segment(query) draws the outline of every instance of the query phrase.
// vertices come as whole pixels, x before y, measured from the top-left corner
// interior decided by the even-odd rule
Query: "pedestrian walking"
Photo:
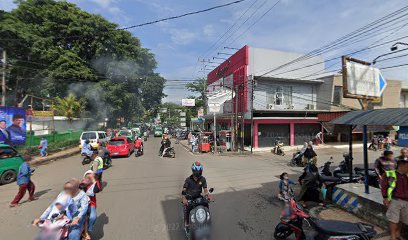
[[[10,204],[10,207],[16,207],[24,196],[26,192],[27,190],[29,194],[29,201],[33,201],[39,199],[34,196],[35,190],[35,186],[33,182],[31,180],[31,176],[35,169],[31,169],[30,167],[30,163],[32,159],[32,157],[27,155],[22,158],[24,158],[24,162],[19,168],[18,174],[17,177],[17,184],[19,188],[18,192],[14,199]]]
[[[384,146],[385,150],[391,150],[392,146],[392,140],[390,136],[387,136],[384,140]]]
[[[188,144],[191,145],[192,143],[192,139],[193,135],[192,132],[189,132],[188,135],[187,140],[188,138]]]
[[[396,170],[390,170],[388,175],[385,174],[383,175],[384,181],[382,181],[381,190],[384,200],[383,199],[384,204],[387,208],[386,216],[389,223],[390,234],[392,240],[402,239],[401,236],[401,231],[403,224],[408,224],[408,190],[407,192],[408,184],[408,160],[399,160],[398,165]]]
[[[194,135],[193,134],[191,138],[192,152],[194,153],[196,149],[197,141],[197,137]]]
[[[84,178],[82,181],[80,185],[80,189],[84,191],[89,198],[90,200],[88,208],[87,216],[87,220],[85,222],[84,232],[83,236],[85,240],[90,240],[91,238],[91,234],[92,234],[97,217],[96,204],[96,193],[99,193],[101,190],[101,183],[95,178],[95,174],[90,170],[89,170],[84,174]]]
[[[41,157],[44,157],[48,155],[47,151],[48,145],[48,140],[44,137],[42,137],[42,140],[41,140],[39,148]]]
[[[316,145],[323,144],[323,134],[320,130],[316,135],[315,137],[316,143]]]

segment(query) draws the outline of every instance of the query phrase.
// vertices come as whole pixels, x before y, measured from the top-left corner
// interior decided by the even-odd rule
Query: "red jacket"
[[[93,191],[90,189],[93,185],[94,184],[87,185],[86,188],[86,193],[90,199],[89,205],[91,208],[91,206],[95,207],[97,206],[96,201],[96,193],[100,192],[101,188],[100,182],[98,181],[96,181],[95,186],[94,185]],[[82,182],[81,184],[83,184]]]
[[[137,148],[137,149],[141,147],[143,144],[142,140],[141,139],[137,139],[135,142],[135,148]]]

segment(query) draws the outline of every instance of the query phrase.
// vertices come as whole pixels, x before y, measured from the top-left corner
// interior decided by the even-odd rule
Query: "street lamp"
[[[396,42],[398,43],[393,44],[390,49],[392,51],[396,51],[398,48],[397,44],[398,45],[403,45],[408,46],[408,43],[400,42]]]
[[[408,44],[406,43],[399,42],[395,43],[395,44],[391,46],[390,51],[391,49],[391,52],[383,54],[375,58],[372,62],[373,66],[374,65],[377,63],[378,59],[388,55],[390,55],[401,52],[406,51],[408,50],[408,48],[406,48],[398,50],[397,46],[398,44],[403,45],[404,45],[408,46]]]

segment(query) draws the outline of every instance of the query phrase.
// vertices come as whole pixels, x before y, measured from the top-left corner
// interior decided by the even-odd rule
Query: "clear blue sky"
[[[273,0],[248,0],[242,3],[210,12],[135,29],[131,30],[133,34],[141,39],[143,46],[150,49],[155,54],[159,64],[157,71],[168,79],[192,79],[204,74],[199,72],[202,65],[197,64],[197,59],[204,56],[208,58],[214,56],[226,46],[239,48],[246,44],[257,47],[262,47],[295,52],[308,52],[352,31],[407,4],[406,0],[339,0],[335,1],[319,0],[281,0],[279,4],[256,24],[246,32],[244,31],[276,2]],[[148,21],[206,8],[228,2],[233,0],[147,0],[67,0],[87,11],[99,14],[121,26],[127,26],[142,23]],[[253,12],[255,14],[218,49],[206,50],[246,11],[248,11],[236,27],[241,25]],[[385,36],[380,34],[354,45],[322,56],[328,58],[367,46]],[[408,67],[384,71],[385,78],[408,80]],[[175,88],[173,82],[171,87],[165,90],[169,96],[165,101],[180,101],[181,97],[190,94],[185,90]],[[370,61],[377,56],[389,51],[389,45],[360,55],[357,57]],[[9,10],[15,7],[12,0],[0,0],[0,9]],[[408,27],[404,27],[386,39],[391,39],[408,34]],[[408,63],[408,58],[403,58],[398,61],[383,63],[388,66],[400,63]],[[340,66],[339,62],[336,67]]]

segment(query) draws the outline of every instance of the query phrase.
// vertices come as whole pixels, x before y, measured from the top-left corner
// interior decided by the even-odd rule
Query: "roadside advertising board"
[[[26,141],[26,111],[24,108],[10,107],[0,107],[0,143],[8,144],[13,146],[16,145],[24,145]]]
[[[195,99],[182,99],[182,106],[186,106],[191,107],[195,106]]]
[[[379,69],[372,67],[370,63],[348,57],[343,57],[343,90],[344,88],[343,94],[345,98],[370,99],[370,100],[381,101],[377,99],[381,97],[387,85],[387,81],[385,79],[382,75]]]

